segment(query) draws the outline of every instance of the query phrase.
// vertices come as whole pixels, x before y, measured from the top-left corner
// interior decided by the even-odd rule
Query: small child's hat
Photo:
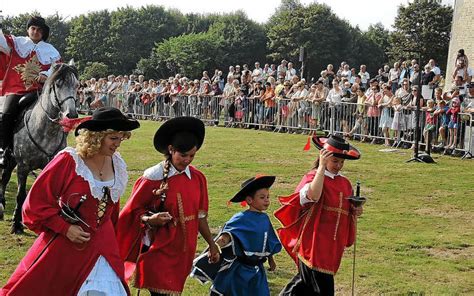
[[[248,179],[241,184],[241,188],[234,196],[230,201],[231,202],[240,202],[244,201],[247,196],[251,193],[263,188],[270,188],[273,184],[276,178],[276,176],[257,175],[257,176]]]
[[[346,141],[342,138],[338,136],[332,135],[328,138],[326,137],[321,137],[316,135],[311,138],[313,142],[318,149],[325,149],[331,151],[335,157],[352,160],[360,159],[361,155],[358,149],[351,145]]]

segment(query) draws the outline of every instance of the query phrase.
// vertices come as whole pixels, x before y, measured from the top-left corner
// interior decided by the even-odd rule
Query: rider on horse
[[[2,84],[1,95],[5,96],[4,101],[2,122],[3,138],[3,142],[0,151],[0,166],[5,166],[5,155],[8,149],[12,148],[13,144],[14,124],[20,110],[19,103],[20,99],[24,97],[37,97],[41,89],[43,84],[52,71],[51,67],[54,63],[59,62],[61,58],[59,52],[50,44],[45,41],[48,39],[50,29],[46,24],[44,18],[37,16],[32,16],[27,23],[27,29],[28,37],[16,37],[12,35],[4,35],[0,27],[0,55],[4,55],[0,60],[5,61],[4,65],[0,65],[0,80],[3,80]]]

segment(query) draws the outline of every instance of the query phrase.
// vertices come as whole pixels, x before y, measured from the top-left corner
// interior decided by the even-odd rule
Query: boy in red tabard
[[[343,166],[345,159],[360,159],[359,151],[341,138],[336,136],[325,138],[314,136],[312,141],[321,151],[313,169],[304,176],[293,194],[287,197],[280,197],[282,207],[275,212],[275,216],[282,223],[283,227],[277,230],[282,244],[298,266],[298,273],[279,295],[334,295],[334,276],[339,268],[344,249],[352,245],[355,238],[355,226],[357,217],[362,214],[362,207],[353,207],[347,198],[353,196],[351,182],[339,173]]]

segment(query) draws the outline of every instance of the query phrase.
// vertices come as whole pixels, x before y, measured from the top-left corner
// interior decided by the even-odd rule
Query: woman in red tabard
[[[180,295],[191,269],[196,250],[198,231],[209,245],[209,254],[211,262],[217,262],[219,258],[219,249],[212,238],[207,221],[208,203],[207,181],[203,173],[190,165],[197,151],[203,143],[205,131],[204,124],[200,120],[190,117],[179,117],[167,121],[157,131],[154,138],[154,146],[161,153],[165,155],[166,159],[158,164],[146,170],[143,175],[136,181],[130,198],[119,216],[117,236],[121,255],[125,261],[126,277],[131,279],[131,284],[140,289],[148,289],[152,295]]]
[[[345,159],[357,159],[361,157],[358,150],[350,145],[342,138],[335,136],[328,138],[322,138],[314,136],[312,141],[321,151],[313,169],[305,175],[291,196],[279,198],[283,206],[274,213],[284,227],[277,230],[282,244],[298,266],[298,273],[279,295],[334,295],[334,276],[339,268],[344,249],[352,245],[355,237],[355,219],[362,214],[362,207],[353,207],[347,198],[353,195],[350,181],[340,174]]]
[[[23,220],[26,226],[39,235],[7,283],[0,291],[1,296],[20,296],[31,295],[40,296],[73,295],[105,295],[124,296],[130,294],[124,278],[124,270],[123,261],[120,257],[114,229],[117,221],[120,207],[119,197],[124,193],[128,178],[125,162],[116,151],[123,140],[130,137],[130,131],[139,127],[139,123],[128,118],[117,109],[108,107],[96,110],[90,120],[81,123],[76,130],[76,148],[68,147],[63,150],[45,167],[32,186],[23,208]],[[62,210],[70,210],[63,214]]]

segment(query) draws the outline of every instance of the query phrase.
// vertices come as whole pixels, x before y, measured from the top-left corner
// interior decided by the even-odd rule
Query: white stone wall
[[[446,87],[449,87],[452,83],[452,77],[455,67],[454,67],[457,51],[462,48],[469,59],[469,67],[474,68],[474,0],[456,0],[454,6],[454,10],[450,44],[447,64],[446,79]]]

